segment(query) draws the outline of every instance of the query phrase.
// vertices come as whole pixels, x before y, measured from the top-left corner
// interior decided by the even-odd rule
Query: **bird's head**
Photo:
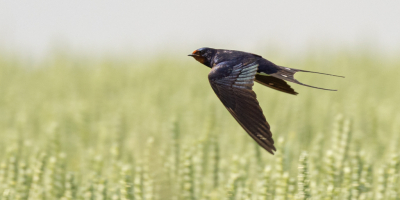
[[[209,48],[207,47],[202,47],[204,48],[200,48],[192,52],[193,53],[188,55],[188,56],[192,56],[194,58],[199,62],[209,67],[210,67],[213,56],[215,55],[216,49]]]

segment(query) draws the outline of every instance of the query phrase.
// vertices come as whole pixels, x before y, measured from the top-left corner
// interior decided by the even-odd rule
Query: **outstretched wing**
[[[276,151],[272,137],[270,127],[265,118],[257,100],[256,95],[252,89],[256,73],[259,65],[255,62],[250,62],[234,65],[233,62],[223,62],[213,67],[208,76],[211,86],[218,97],[227,109],[248,134],[262,147],[272,154]]]

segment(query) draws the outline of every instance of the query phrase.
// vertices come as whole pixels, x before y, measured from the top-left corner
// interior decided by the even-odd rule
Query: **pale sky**
[[[186,53],[203,46],[251,51],[255,49],[274,45],[292,52],[301,51],[313,44],[323,44],[332,48],[340,46],[352,47],[364,42],[373,44],[383,52],[400,51],[400,1],[340,0],[265,1],[260,0],[250,1],[227,0],[219,1],[208,0],[128,1],[123,0],[119,1],[55,0],[0,0],[0,49],[35,56],[47,54],[55,46],[66,46],[71,50],[92,53],[147,52],[159,52],[167,49],[181,53]]]

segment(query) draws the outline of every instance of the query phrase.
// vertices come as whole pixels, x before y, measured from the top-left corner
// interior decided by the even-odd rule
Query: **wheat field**
[[[153,60],[125,58],[78,56],[70,54],[54,54],[39,62],[32,63],[15,56],[0,53],[0,200],[37,200],[41,199],[140,200],[266,200],[305,199],[400,199],[399,145],[400,127],[400,58],[387,58],[376,52],[360,48],[359,51],[309,52],[301,58],[286,59],[283,52],[258,52],[277,64],[294,68],[343,75],[346,79],[306,73],[296,75],[297,79],[307,84],[339,90],[335,92],[326,91],[290,84],[300,94],[295,96],[282,93],[256,84],[254,89],[266,117],[271,126],[277,150],[276,155],[271,155],[256,144],[233,118],[214,94],[207,80],[208,69],[185,55],[158,56]]]

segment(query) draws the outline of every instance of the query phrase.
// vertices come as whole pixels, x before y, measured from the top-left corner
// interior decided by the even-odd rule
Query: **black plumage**
[[[299,94],[293,90],[285,81],[293,82],[302,85],[320,89],[331,90],[307,85],[296,80],[293,75],[297,72],[304,72],[319,73],[309,71],[301,70],[279,66],[265,59],[258,55],[239,51],[205,48],[201,48],[188,55],[193,57],[201,63],[211,68],[208,78],[212,88],[225,107],[243,128],[259,145],[272,154],[276,151],[269,125],[257,100],[256,95],[252,89],[254,81],[271,88],[287,93],[296,95]]]

